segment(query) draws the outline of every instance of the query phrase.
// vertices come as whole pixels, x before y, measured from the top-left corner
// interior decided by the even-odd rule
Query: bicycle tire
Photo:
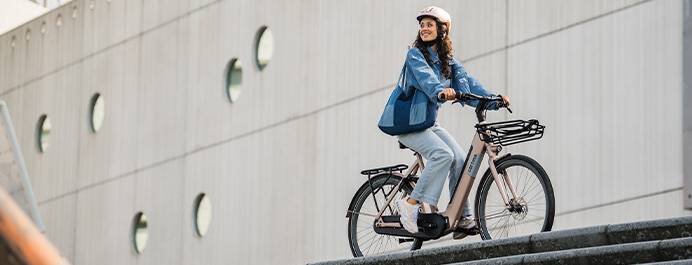
[[[386,201],[386,197],[384,194],[392,191],[400,181],[401,177],[393,175],[387,179],[388,175],[380,175],[372,179],[372,188],[367,181],[354,197],[355,201],[353,212],[350,216],[348,222],[348,237],[351,250],[354,257],[369,256],[420,249],[424,240],[377,234],[373,227],[375,218],[371,216],[358,214],[363,213],[374,215],[378,213],[375,206],[375,200],[380,208]],[[411,191],[409,187],[405,187],[403,191],[388,205],[388,210],[385,211],[384,215],[391,215],[398,214],[394,205],[395,200],[410,194]],[[373,189],[378,193],[373,196]]]
[[[489,168],[483,175],[476,194],[475,209],[478,227],[483,240],[520,236],[541,232],[550,231],[553,225],[555,210],[555,200],[552,185],[547,174],[540,164],[530,157],[522,155],[511,155],[501,159],[495,163],[497,171],[503,181],[503,186],[508,199],[515,207],[511,210],[507,209]],[[505,183],[503,172],[506,172],[513,184],[519,200],[515,201],[510,190]]]

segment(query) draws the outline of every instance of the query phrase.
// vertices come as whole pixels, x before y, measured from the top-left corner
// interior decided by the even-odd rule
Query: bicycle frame
[[[494,162],[507,155],[497,156],[501,148],[492,144],[482,141],[478,133],[476,133],[471,144],[471,151],[467,156],[462,175],[453,195],[452,199],[445,211],[440,213],[443,217],[447,217],[451,226],[443,233],[446,235],[452,232],[456,229],[457,222],[460,220],[462,212],[474,183],[480,165],[486,153],[489,155],[488,165],[507,209],[511,208],[507,195],[501,183],[503,183],[495,167]],[[396,187],[397,190],[404,184],[405,176],[413,176],[424,169],[425,165],[420,154],[415,152],[416,159],[409,168],[405,175],[397,173],[391,173],[402,176],[402,179]],[[376,216],[374,216],[377,220],[376,225],[380,227],[401,227],[400,223],[387,223],[383,221],[382,216],[385,211],[386,207],[382,207]],[[507,174],[503,174],[505,182],[509,188],[514,198],[518,199],[514,186]],[[398,192],[393,192],[387,199],[384,205],[389,205]],[[436,212],[435,208],[431,207],[431,211]],[[475,219],[484,218],[476,216]],[[483,120],[480,124],[486,123]]]

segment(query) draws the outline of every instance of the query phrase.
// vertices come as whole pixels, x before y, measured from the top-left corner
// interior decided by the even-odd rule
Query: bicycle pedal
[[[398,243],[399,241],[399,244],[414,242],[415,239],[413,238],[399,238]]]
[[[463,233],[467,235],[477,235],[481,233],[477,227],[472,227],[474,228],[457,228],[456,227],[455,232],[459,232]]]

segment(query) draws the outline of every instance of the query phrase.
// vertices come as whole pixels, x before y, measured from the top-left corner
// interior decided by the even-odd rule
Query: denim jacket
[[[484,88],[478,80],[469,75],[464,67],[456,59],[452,59],[449,63],[452,71],[453,80],[446,79],[441,73],[441,63],[437,56],[437,53],[429,47],[427,48],[434,66],[430,67],[419,49],[414,47],[408,51],[406,59],[406,84],[402,88],[406,94],[413,93],[413,89],[417,89],[426,94],[431,101],[437,102],[438,106],[442,105],[445,101],[439,101],[437,96],[443,89],[451,87],[456,91],[464,93],[471,93],[482,96],[496,96]],[[465,102],[474,107],[477,105],[477,101]]]
[[[428,47],[433,65],[432,67],[428,64],[420,50],[417,48],[413,48],[408,51],[405,64],[396,87],[391,95],[378,124],[380,126],[392,126],[395,120],[401,120],[406,117],[396,117],[399,113],[394,111],[394,106],[396,99],[402,93],[409,95],[414,94],[413,102],[411,108],[408,119],[410,125],[419,124],[425,121],[428,101],[437,103],[438,107],[442,105],[445,101],[440,101],[436,96],[445,89],[450,87],[457,91],[464,93],[471,93],[484,96],[496,96],[487,90],[474,78],[469,75],[461,64],[456,59],[450,60],[450,65],[452,72],[452,80],[446,79],[441,74],[441,63],[435,51]],[[466,103],[475,107],[478,101],[466,102]],[[417,90],[424,93],[413,93]]]

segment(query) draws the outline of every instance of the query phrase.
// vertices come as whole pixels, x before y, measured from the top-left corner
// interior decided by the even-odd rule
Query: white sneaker
[[[400,215],[400,221],[404,228],[409,232],[413,234],[419,233],[418,232],[417,219],[420,208],[420,204],[412,205],[407,202],[407,198],[395,201],[395,204]]]
[[[464,217],[458,222],[457,226],[457,230],[453,234],[453,239],[455,240],[459,240],[464,238],[471,234],[472,235],[478,234],[476,233],[469,233],[475,229],[476,223],[472,217]],[[459,231],[463,231],[464,232],[459,232]]]

